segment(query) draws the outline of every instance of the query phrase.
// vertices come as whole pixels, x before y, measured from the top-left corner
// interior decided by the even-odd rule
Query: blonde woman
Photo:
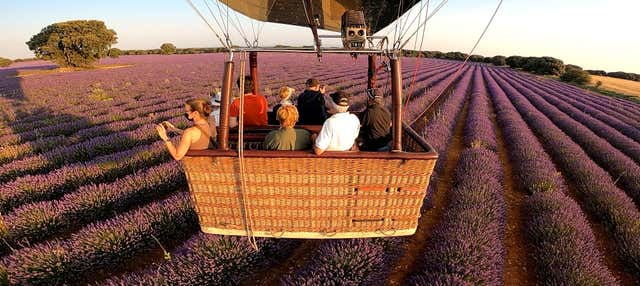
[[[181,160],[186,154],[188,150],[202,150],[211,148],[215,148],[215,144],[217,134],[215,124],[209,121],[209,116],[212,111],[212,107],[210,101],[206,99],[192,99],[185,103],[185,116],[188,120],[193,122],[194,125],[184,130],[179,129],[169,122],[165,121],[157,125],[156,129],[160,137],[164,142],[171,156],[176,160]],[[176,146],[168,139],[167,130],[182,134],[179,144]]]
[[[277,119],[277,115],[278,109],[282,106],[289,105],[293,105],[292,100],[291,102],[291,97],[295,89],[292,88],[287,86],[284,86],[279,89],[278,95],[280,99],[280,102],[275,105],[274,105],[272,113],[273,115],[273,119],[270,124],[278,124],[276,120]]]
[[[278,110],[277,115],[280,125],[280,129],[271,131],[265,138],[263,145],[264,149],[269,150],[302,150],[311,148],[310,134],[307,130],[295,128],[294,127],[299,117],[299,115],[296,107],[292,105],[283,105]]]

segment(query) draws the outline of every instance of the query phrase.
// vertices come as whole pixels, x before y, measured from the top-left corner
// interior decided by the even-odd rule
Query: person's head
[[[285,105],[281,107],[280,107],[277,112],[278,121],[279,121],[281,126],[286,127],[293,127],[299,119],[299,115],[298,111],[296,107],[292,105]]]
[[[190,99],[185,104],[185,116],[188,120],[193,121],[197,121],[201,119],[206,119],[212,111],[212,107],[210,101],[205,99]]]
[[[336,105],[336,109],[338,113],[340,113],[347,112],[349,107],[349,100],[350,96],[351,95],[346,92],[342,91],[339,91],[335,92],[330,95],[334,104]]]
[[[290,98],[294,91],[295,93],[295,89],[292,88],[287,86],[284,86],[279,89],[279,98],[282,100],[286,100],[290,99]]]
[[[381,104],[383,100],[383,96],[382,92],[378,89],[376,88],[372,88],[374,89],[368,89],[366,90],[367,100],[368,105]]]
[[[253,92],[253,90],[254,84],[252,79],[251,76],[247,75],[244,78],[244,94],[249,94]],[[239,77],[236,83],[238,88],[240,88],[240,79]]]
[[[215,108],[220,108],[221,96],[221,92],[219,88],[215,88],[209,93],[211,100],[210,100],[212,107],[212,108],[217,109]]]
[[[306,88],[309,90],[319,91],[320,89],[320,83],[317,79],[313,78],[311,78],[306,81]]]

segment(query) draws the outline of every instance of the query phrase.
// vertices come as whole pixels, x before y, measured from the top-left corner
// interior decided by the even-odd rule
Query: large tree
[[[96,20],[75,20],[65,22],[55,23],[46,27],[39,33],[35,35],[26,43],[38,58],[52,60],[61,66],[84,67],[90,67],[94,62],[103,57],[107,56],[110,47],[117,42],[116,31],[107,28],[104,22]]]

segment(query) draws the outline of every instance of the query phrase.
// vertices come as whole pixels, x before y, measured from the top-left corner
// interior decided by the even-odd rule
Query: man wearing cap
[[[220,87],[215,87],[210,93],[211,100],[212,110],[210,117],[214,119],[215,125],[215,126],[219,126],[220,114],[221,91]]]
[[[383,95],[378,89],[368,89],[366,93],[368,98],[367,103],[367,108],[360,116],[360,120],[362,124],[360,131],[360,137],[363,141],[362,150],[373,151],[390,151],[390,143],[392,139],[391,128],[392,121],[391,114],[382,103]]]
[[[327,151],[344,151],[351,150],[354,146],[355,141],[359,133],[360,126],[360,122],[357,116],[348,112],[349,104],[349,94],[339,91],[331,94],[331,99],[336,105],[336,113],[326,120],[323,125],[319,134],[311,138],[314,142],[314,151],[317,156]]]
[[[328,116],[324,96],[325,89],[316,78],[311,78],[306,81],[306,89],[299,96],[297,102],[297,106],[299,113],[299,119],[298,123],[304,125],[322,125]]]

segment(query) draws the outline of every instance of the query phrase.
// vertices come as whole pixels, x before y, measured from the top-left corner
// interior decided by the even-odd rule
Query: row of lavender
[[[569,183],[573,185],[581,202],[583,209],[604,225],[614,241],[617,254],[627,267],[635,273],[640,273],[640,229],[637,224],[640,219],[640,214],[633,202],[616,184],[614,180],[607,171],[596,164],[579,145],[575,142],[530,102],[531,99],[524,96],[494,71],[484,71],[492,92],[509,98],[517,111],[537,136],[545,149],[565,176]],[[540,174],[546,176],[539,179],[542,187],[554,187],[554,184],[548,183],[548,174]],[[524,186],[539,186],[530,181],[524,181]],[[528,151],[533,155],[538,153]],[[497,87],[505,91],[498,91]]]
[[[463,135],[464,147],[454,172],[453,187],[448,194],[449,200],[442,217],[429,239],[421,261],[410,278],[411,284],[424,285],[450,285],[464,283],[488,285],[501,285],[505,251],[502,241],[504,236],[506,219],[505,202],[502,193],[502,178],[503,172],[498,159],[495,135],[492,124],[489,118],[488,101],[480,69],[476,68],[474,74],[468,110],[466,119],[460,116],[460,124],[464,124]],[[434,136],[428,133],[428,137]]]
[[[564,193],[567,188],[560,174],[536,137],[512,105],[504,92],[484,69],[484,75],[488,84],[498,123],[504,137],[505,143],[520,191],[526,192],[528,195],[524,202],[525,227],[535,263],[536,277],[543,285],[577,285],[588,284],[609,285],[616,284],[615,280],[604,264],[596,245],[595,238],[579,205]]]
[[[82,281],[90,282],[97,278],[96,274],[102,272],[107,275],[126,262],[131,261],[137,256],[145,253],[147,249],[157,247],[158,243],[170,243],[176,240],[181,240],[193,234],[197,228],[197,216],[187,194],[179,193],[161,201],[152,203],[136,210],[125,213],[109,220],[94,223],[76,232],[69,239],[51,241],[14,251],[8,256],[4,257],[0,266],[0,277],[4,271],[9,283],[19,285],[57,285],[78,284]]]

